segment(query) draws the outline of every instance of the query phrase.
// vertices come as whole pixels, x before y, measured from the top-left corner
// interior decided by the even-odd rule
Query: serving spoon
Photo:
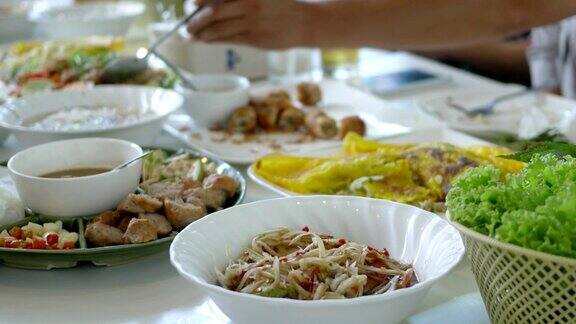
[[[148,151],[144,153],[126,162],[125,162],[118,166],[112,169],[111,171],[117,171],[122,169],[139,160],[153,153],[155,151]]]
[[[193,90],[197,90],[195,86],[185,77],[182,74],[177,67],[156,51],[158,47],[172,35],[199,13],[205,6],[199,6],[195,10],[180,21],[171,29],[169,31],[162,35],[147,48],[146,54],[140,57],[117,57],[108,62],[102,71],[101,77],[103,81],[107,82],[116,83],[124,81],[142,73],[148,68],[148,58],[153,54],[161,60],[180,78],[182,83],[187,87]],[[207,6],[215,6],[224,0],[214,0]]]

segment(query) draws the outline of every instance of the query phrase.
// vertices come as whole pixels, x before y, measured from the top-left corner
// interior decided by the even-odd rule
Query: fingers
[[[197,6],[202,7],[200,6],[210,5],[216,1],[214,0],[196,0],[195,3]],[[227,2],[236,1],[234,0],[215,0],[218,1],[223,2]]]
[[[241,35],[245,34],[249,32],[249,25],[245,19],[230,19],[223,21],[217,22],[205,28],[198,33],[197,32],[196,38],[202,41],[209,42],[216,41],[220,41],[231,38],[237,35]]]
[[[220,43],[234,44],[243,45],[248,45],[252,43],[251,38],[250,38],[248,33],[240,33],[242,34],[238,34],[231,36],[218,39],[213,42]]]
[[[246,14],[245,7],[242,3],[242,1],[229,1],[231,2],[226,2],[214,7],[211,6],[207,6],[200,11],[196,17],[191,20],[187,27],[188,32],[193,35],[196,36],[207,27],[222,21],[233,19],[241,18]]]

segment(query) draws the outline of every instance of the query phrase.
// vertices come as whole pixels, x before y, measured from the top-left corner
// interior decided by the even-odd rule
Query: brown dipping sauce
[[[60,171],[51,172],[40,176],[40,177],[45,178],[68,178],[83,177],[88,176],[95,175],[111,171],[111,168],[78,168],[76,169],[68,169]]]

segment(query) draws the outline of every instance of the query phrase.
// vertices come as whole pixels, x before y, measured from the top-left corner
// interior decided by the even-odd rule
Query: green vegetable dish
[[[51,41],[41,42],[35,41],[14,43],[5,51],[0,53],[0,82],[6,85],[9,96],[17,97],[44,91],[77,88],[101,84],[130,84],[173,88],[177,80],[176,76],[168,70],[159,68],[149,68],[137,73],[129,73],[121,77],[104,78],[102,71],[109,62],[120,55],[125,51],[124,39],[107,37],[91,37],[84,39],[65,41]]]
[[[498,169],[492,166],[485,166],[469,170],[458,179],[447,198],[447,204],[452,220],[473,230],[501,241],[543,252],[576,259],[576,158],[568,155],[550,154],[534,154],[523,170],[518,173],[503,177]]]

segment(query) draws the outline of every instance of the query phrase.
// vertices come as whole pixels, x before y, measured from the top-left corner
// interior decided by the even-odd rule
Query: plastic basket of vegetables
[[[470,170],[458,179],[447,198],[450,220],[462,235],[477,283],[492,322],[497,323],[576,323],[576,159],[559,151],[539,149],[531,154],[517,155],[513,158],[529,161],[521,172],[503,177],[497,169],[489,166]]]

